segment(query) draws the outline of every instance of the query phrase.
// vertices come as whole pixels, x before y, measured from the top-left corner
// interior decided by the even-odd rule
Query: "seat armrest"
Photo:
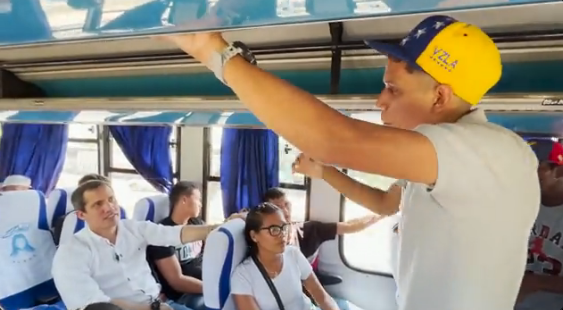
[[[325,272],[317,270],[315,270],[315,273],[319,281],[323,286],[330,285],[334,285],[342,283],[342,277],[338,275],[332,274]]]
[[[50,297],[44,296],[46,297],[39,297],[37,300],[37,305],[48,305],[53,304],[59,301],[60,300],[59,296],[48,296]]]

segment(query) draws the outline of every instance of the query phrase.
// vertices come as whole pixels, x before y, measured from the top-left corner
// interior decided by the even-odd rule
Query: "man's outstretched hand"
[[[298,173],[314,179],[321,179],[323,176],[323,172],[324,166],[322,163],[318,162],[313,159],[302,153],[296,158],[296,159],[292,165],[292,169],[293,173]]]
[[[210,55],[214,52],[221,52],[224,48],[228,46],[227,42],[222,37],[221,33],[215,32],[207,32],[205,33],[186,34],[176,35],[172,35],[163,37],[164,40],[174,43],[185,52],[206,66],[208,65]]]
[[[219,32],[198,32],[197,33],[170,35],[158,37],[156,39],[168,41],[175,44],[185,52],[207,66],[209,57],[212,52],[220,52],[228,45]],[[219,2],[205,16],[198,20],[190,22],[184,26],[195,31],[205,31],[209,29],[216,29],[223,24],[223,20],[219,16],[218,12],[221,8]],[[230,11],[227,7],[227,9],[223,8],[223,11]]]

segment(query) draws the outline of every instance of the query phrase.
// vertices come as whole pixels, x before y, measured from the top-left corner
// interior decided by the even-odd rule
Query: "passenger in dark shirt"
[[[316,268],[315,263],[318,255],[318,251],[322,243],[326,241],[333,240],[339,235],[354,233],[361,231],[365,229],[378,221],[380,217],[376,215],[370,215],[364,217],[344,222],[331,222],[307,221],[299,223],[293,223],[294,228],[289,237],[290,243],[299,247],[301,251]],[[287,198],[284,192],[279,188],[271,188],[265,193],[264,201],[272,203],[279,207],[283,211],[287,221],[291,223],[291,203]]]
[[[195,310],[205,310],[202,292],[202,264],[203,242],[197,241],[177,247],[163,247],[149,246],[147,250],[147,257],[156,274],[157,280],[162,284],[162,292],[166,297]],[[189,224],[205,224],[202,220],[198,218],[201,208],[201,193],[198,187],[193,183],[180,180],[171,190],[169,196],[171,209],[170,216],[162,220],[161,224],[171,226]]]

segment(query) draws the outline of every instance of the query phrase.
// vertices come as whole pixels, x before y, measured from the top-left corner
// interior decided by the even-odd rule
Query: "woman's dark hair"
[[[98,302],[100,303],[95,303],[91,304],[84,308],[82,309],[85,310],[124,310],[124,309],[118,306],[111,303],[105,302]]]
[[[251,231],[258,232],[262,228],[263,222],[263,216],[266,215],[273,214],[281,211],[278,207],[271,203],[265,202],[253,208],[251,208],[246,217],[245,226],[244,231],[245,239],[248,245],[248,249],[247,256],[253,256],[257,255],[258,249],[257,245],[251,237]]]

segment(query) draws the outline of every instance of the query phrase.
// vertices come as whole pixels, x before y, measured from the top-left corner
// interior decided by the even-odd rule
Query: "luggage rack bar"
[[[0,99],[0,110],[5,111],[85,111],[140,112],[144,111],[197,112],[249,112],[236,97],[189,97],[123,97],[101,98],[48,98],[14,99]],[[530,95],[524,94],[498,94],[485,97],[479,106],[487,111],[508,112],[563,112],[563,93]],[[330,106],[343,112],[380,111],[375,106],[376,96],[334,95],[330,96],[318,96],[318,98]]]

